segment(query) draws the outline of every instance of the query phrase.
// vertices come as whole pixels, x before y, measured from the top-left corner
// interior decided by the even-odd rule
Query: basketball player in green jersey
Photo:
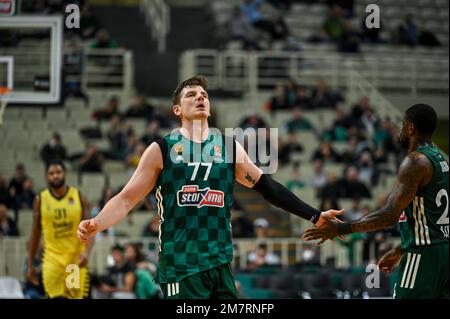
[[[173,95],[173,113],[181,118],[181,127],[159,141],[150,145],[144,153],[135,172],[123,190],[108,202],[100,213],[94,218],[80,223],[78,230],[78,238],[84,242],[97,233],[121,221],[145,195],[155,187],[160,219],[159,239],[160,243],[158,279],[166,298],[176,299],[181,298],[236,298],[237,294],[230,266],[233,254],[230,217],[233,199],[233,187],[236,180],[240,183],[259,192],[271,203],[318,225],[324,224],[327,219],[336,219],[335,215],[343,212],[331,210],[321,213],[298,198],[284,187],[262,173],[261,169],[253,164],[241,145],[233,139],[224,136],[217,130],[208,127],[207,119],[210,115],[210,105],[206,79],[201,76],[196,76],[179,84]]]
[[[394,289],[394,298],[399,299],[424,298],[449,298],[448,290],[449,286],[449,218],[448,214],[449,168],[448,164],[436,146],[432,142],[432,136],[437,124],[437,115],[431,106],[423,104],[417,104],[410,107],[405,113],[400,139],[402,146],[407,149],[409,153],[400,166],[395,187],[390,194],[384,207],[359,220],[348,223],[338,223],[330,220],[322,227],[307,230],[304,235],[305,240],[313,240],[320,239],[319,244],[328,239],[350,233],[374,231],[389,227],[399,222],[401,238],[401,244],[384,255],[380,260],[378,265],[381,271],[390,272],[400,261],[400,270],[398,279]]]

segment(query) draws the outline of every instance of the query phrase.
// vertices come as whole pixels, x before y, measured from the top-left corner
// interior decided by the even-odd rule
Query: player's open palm
[[[378,263],[378,266],[381,271],[389,273],[399,262],[402,256],[402,254],[400,250],[396,249],[392,249],[382,256]]]
[[[94,219],[92,218],[93,219],[89,219],[81,221],[78,227],[78,229],[77,234],[80,241],[84,243],[87,243],[91,237],[93,237],[98,231],[98,225]]]

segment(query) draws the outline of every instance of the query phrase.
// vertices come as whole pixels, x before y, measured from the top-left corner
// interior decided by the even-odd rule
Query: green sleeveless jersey
[[[421,146],[416,151],[425,155],[432,163],[434,172],[432,178],[428,184],[423,187],[419,188],[414,198],[400,217],[399,222],[402,248],[407,249],[413,247],[448,243],[449,239],[449,227],[448,204],[449,198],[448,194],[449,188],[449,166],[445,159],[435,146]]]
[[[235,149],[234,140],[230,140],[217,131],[211,129],[208,138],[202,143],[197,143],[187,139],[177,130],[166,136],[159,143],[162,151],[164,167],[155,186],[160,218],[160,226],[159,239],[160,244],[158,276],[157,280],[161,283],[177,282],[191,275],[231,262],[233,254],[233,249],[231,239],[231,209],[233,202],[233,190],[235,181],[234,160]]]

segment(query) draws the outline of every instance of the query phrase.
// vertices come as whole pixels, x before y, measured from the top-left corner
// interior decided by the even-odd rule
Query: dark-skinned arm
[[[431,179],[433,172],[433,168],[429,160],[422,153],[413,152],[406,157],[399,168],[396,184],[388,197],[385,205],[380,209],[356,221],[343,223],[328,222],[323,228],[309,229],[305,232],[304,236],[305,240],[309,240],[322,239],[321,243],[327,239],[331,239],[337,236],[352,233],[376,231],[390,227],[398,221],[400,215],[413,199],[419,187],[425,185]]]
[[[29,237],[28,250],[28,260],[27,275],[27,279],[33,283],[33,284],[38,285],[38,281],[35,269],[33,264],[36,257],[36,254],[38,249],[41,236],[41,225],[40,218],[41,214],[40,209],[40,204],[41,202],[39,196],[36,196],[33,204],[34,212],[33,224],[31,232]]]

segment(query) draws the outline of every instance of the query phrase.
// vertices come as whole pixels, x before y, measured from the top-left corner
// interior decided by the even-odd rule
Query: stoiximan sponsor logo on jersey
[[[199,208],[204,206],[223,207],[224,205],[224,194],[222,191],[214,190],[209,189],[211,188],[199,189],[197,185],[184,185],[181,190],[177,192],[177,203],[179,207],[186,206],[195,206]]]

